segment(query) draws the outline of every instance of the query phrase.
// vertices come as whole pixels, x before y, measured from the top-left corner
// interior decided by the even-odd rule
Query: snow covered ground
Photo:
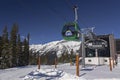
[[[24,76],[37,68],[36,66],[25,66],[27,67],[23,67],[11,68],[3,70],[0,70],[0,80],[22,80],[22,79]]]
[[[120,80],[120,63],[116,66],[115,67],[111,72],[108,65],[100,66],[86,66],[86,68],[82,69],[80,66],[80,75],[78,78],[76,75],[76,67],[75,65],[71,66],[69,65],[71,64],[67,63],[65,64],[61,64],[57,65],[57,67],[55,70],[54,65],[41,65],[41,69],[39,70],[38,70],[36,65],[32,66],[20,67],[15,68],[11,68],[3,70],[0,70],[0,80]]]

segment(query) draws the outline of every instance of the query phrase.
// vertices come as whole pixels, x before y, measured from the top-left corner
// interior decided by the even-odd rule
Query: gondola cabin
[[[64,25],[62,31],[62,35],[64,39],[64,40],[73,41],[79,41],[80,37],[80,29],[77,23],[75,22],[71,22],[73,23],[68,23]]]

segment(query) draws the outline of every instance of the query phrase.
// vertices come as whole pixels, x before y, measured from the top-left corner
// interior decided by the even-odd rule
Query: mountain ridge
[[[80,49],[81,41],[71,41],[61,40],[59,41],[54,41],[44,44],[37,44],[33,45],[35,44],[30,45],[30,50],[34,51],[35,52],[39,52],[41,54],[47,53],[51,51],[55,51],[56,52],[58,56],[62,54],[67,51],[69,55],[70,53],[70,52],[72,49],[75,54],[77,50],[78,51]]]

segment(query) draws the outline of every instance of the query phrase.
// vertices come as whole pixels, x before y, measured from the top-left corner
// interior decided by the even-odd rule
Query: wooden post
[[[38,56],[38,69],[40,69],[40,56]]]
[[[72,66],[72,59],[70,59],[70,66]]]
[[[76,76],[79,76],[79,55],[77,53],[76,58]]]
[[[57,59],[55,57],[55,68],[57,68]]]
[[[115,67],[114,61],[116,60],[112,59],[112,65],[114,69]]]
[[[111,58],[110,56],[109,61],[110,71],[112,71],[112,67]]]

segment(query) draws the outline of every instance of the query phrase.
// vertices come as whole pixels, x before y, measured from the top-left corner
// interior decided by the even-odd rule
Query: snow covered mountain
[[[35,44],[31,45],[30,46],[30,50],[35,51],[33,52],[38,52],[42,54],[47,53],[51,51],[55,51],[57,54],[59,56],[65,52],[67,51],[69,54],[72,49],[74,53],[81,48],[80,47],[81,42],[79,41],[68,41],[62,40],[60,41],[55,41],[44,44],[40,44],[34,45]]]

